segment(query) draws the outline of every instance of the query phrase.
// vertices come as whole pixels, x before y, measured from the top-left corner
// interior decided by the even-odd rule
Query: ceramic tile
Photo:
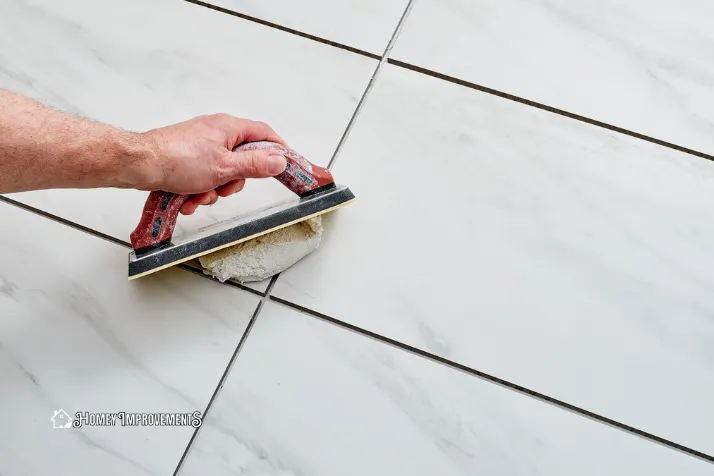
[[[418,0],[415,4],[392,53],[392,57],[450,75],[706,153],[714,155],[714,64],[711,60],[714,36],[710,21],[714,16],[714,3],[704,0],[579,0]]]
[[[89,3],[79,0],[58,3],[47,0],[1,0],[0,11],[0,87],[12,89],[68,111],[132,130],[142,131],[210,113],[221,112],[268,122],[297,150],[317,164],[326,166],[378,62],[188,3],[170,0],[110,2],[106,0]],[[8,195],[15,199],[126,241],[137,224],[147,193],[131,190],[103,189],[99,190],[51,190]],[[179,217],[175,236],[187,235],[206,225],[244,213],[292,196],[276,179],[250,180],[243,192],[189,217]]]
[[[714,253],[711,246],[714,235],[711,206],[714,201],[714,163],[622,135],[405,70],[390,66],[383,70],[333,170],[337,178],[355,192],[356,203],[326,216],[322,247],[279,277],[273,295],[478,369],[713,455],[710,423],[714,418],[714,295]]]
[[[712,465],[429,361],[269,303],[264,308],[204,424],[180,474],[184,476],[252,474],[269,475],[434,475],[513,474],[586,475],[608,474],[697,475],[711,474]]]
[[[184,413],[204,410],[231,357],[258,302],[255,296],[196,276],[186,271],[173,270],[138,281],[126,281],[126,251],[119,246],[0,202],[0,387],[0,418],[4,423],[0,439],[0,475],[73,475],[96,474],[99,466],[102,475],[165,475],[173,472],[192,434],[192,427],[111,426],[54,429],[51,419],[60,408],[72,417],[77,412],[99,412]]]
[[[409,0],[309,0],[298,2],[287,0],[209,0],[208,3],[265,20],[306,33],[376,54],[382,55],[393,34]]]

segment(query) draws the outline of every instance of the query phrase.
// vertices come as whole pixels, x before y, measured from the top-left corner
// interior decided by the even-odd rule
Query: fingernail
[[[278,174],[284,171],[286,167],[286,160],[283,156],[279,155],[270,155],[268,161],[268,169],[269,173],[274,174]]]

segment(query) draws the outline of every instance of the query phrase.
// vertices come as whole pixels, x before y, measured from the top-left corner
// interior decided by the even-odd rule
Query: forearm
[[[137,187],[141,181],[138,172],[151,153],[148,141],[140,134],[128,132],[106,125],[73,116],[50,108],[30,99],[0,89],[0,193],[55,188]]]

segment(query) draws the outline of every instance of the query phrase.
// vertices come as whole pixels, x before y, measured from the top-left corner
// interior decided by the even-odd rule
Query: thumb
[[[230,159],[232,168],[231,173],[232,179],[249,178],[265,178],[274,176],[283,172],[286,167],[286,161],[285,157],[274,151],[268,150],[245,150],[238,152],[231,152]]]

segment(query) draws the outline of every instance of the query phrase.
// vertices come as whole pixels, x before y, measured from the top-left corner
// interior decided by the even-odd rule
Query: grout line
[[[382,66],[383,61],[380,61],[374,71],[372,76],[349,121],[327,166],[327,170],[332,170],[338,156],[341,151],[362,108],[370,91],[375,83],[377,76]]]
[[[249,336],[268,297],[277,279],[277,274],[271,280],[267,288],[266,293],[261,299],[256,308],[238,344],[227,365],[225,370],[208,403],[202,415],[202,425],[195,429],[172,475],[177,476],[181,470],[192,448],[194,443],[198,437],[203,426],[207,422],[207,417],[212,407],[229,376],[234,365]]]
[[[617,126],[573,113],[537,102],[451,76],[405,62],[390,58],[387,63],[395,66],[468,88],[506,99],[592,125],[598,127],[629,136],[661,146],[706,159],[714,161],[714,156],[706,153],[691,149]]]
[[[281,272],[279,272],[271,277],[271,280],[267,289],[264,296],[264,300],[269,300],[272,291],[274,286],[279,278],[281,274]]]
[[[372,89],[383,66],[387,61],[394,45],[413,6],[414,0],[409,0],[407,5],[386,47],[374,72],[343,134],[339,142],[327,167],[330,171],[334,165],[365,103],[368,96]]]
[[[265,26],[324,44],[351,52],[359,55],[378,60],[381,59],[379,55],[363,50],[303,32],[252,16],[235,11],[198,0],[183,0],[189,3],[204,7]]]
[[[403,13],[383,54],[382,59],[386,61],[389,57],[394,46],[413,7],[415,0],[409,0],[407,5]]]
[[[7,197],[0,195],[0,201],[50,220],[79,231],[129,249],[132,249],[132,245],[128,242],[119,239],[112,236],[58,216]],[[188,265],[182,263],[174,267],[192,272],[204,278],[221,284],[239,289],[261,297],[265,296],[264,293],[236,282],[228,281],[222,283],[216,279]]]
[[[122,240],[79,224],[42,210],[25,204],[1,195],[0,196],[0,200],[11,205],[59,223],[97,237],[126,248],[132,248],[131,244]]]
[[[271,301],[334,325],[418,356],[463,372],[480,379],[545,403],[606,425],[663,446],[697,458],[714,464],[714,457],[672,441],[644,431],[582,408],[508,381],[487,373],[464,365],[390,338],[359,327],[280,298],[266,294],[266,298]]]
[[[629,136],[688,154],[714,161],[714,155],[709,154],[675,144],[620,127],[573,113],[494,89],[444,74],[392,58],[388,58],[386,62],[392,65],[439,79],[445,81],[530,106],[598,127]],[[350,122],[328,166],[330,169],[342,146],[365,99],[367,93],[371,87],[388,51],[382,56],[303,32],[274,23],[197,0],[183,0],[187,2],[231,15],[272,28],[327,45],[342,49],[363,56],[381,61],[380,62]],[[414,0],[410,0],[407,10],[411,8]]]

